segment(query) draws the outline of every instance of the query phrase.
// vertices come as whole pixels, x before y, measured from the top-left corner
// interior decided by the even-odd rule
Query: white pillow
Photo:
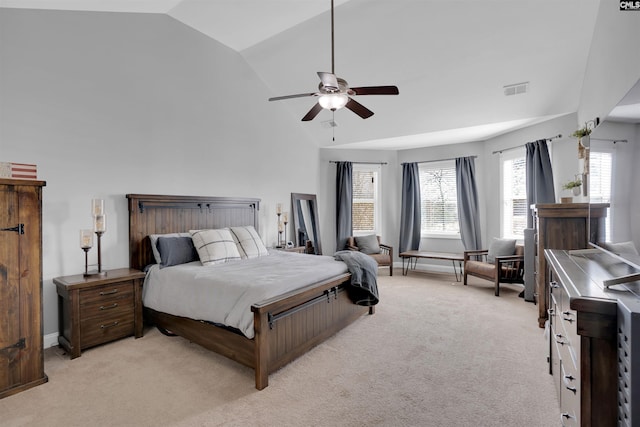
[[[193,243],[198,253],[200,260],[203,265],[208,265],[224,263],[228,261],[241,259],[236,245],[229,229],[208,229],[204,230],[190,230]]]
[[[253,226],[242,226],[238,227],[229,227],[241,258],[253,258],[263,256],[269,254],[261,238]]]
[[[157,247],[157,242],[159,237],[191,237],[191,234],[187,232],[182,233],[178,233],[158,234],[153,234],[149,235],[151,246],[153,252],[154,258],[157,264],[161,264],[162,262],[161,256],[159,251]]]

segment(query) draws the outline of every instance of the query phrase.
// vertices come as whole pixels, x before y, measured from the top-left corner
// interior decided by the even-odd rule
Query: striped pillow
[[[203,265],[208,265],[224,263],[228,261],[236,260],[240,260],[240,255],[229,229],[208,229],[206,230],[190,230],[191,237],[200,259]]]
[[[231,227],[230,230],[237,247],[240,254],[241,258],[253,258],[268,255],[268,252],[261,238],[253,226],[242,226],[240,227]]]

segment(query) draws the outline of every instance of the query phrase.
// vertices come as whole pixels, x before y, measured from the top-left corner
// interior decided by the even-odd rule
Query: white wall
[[[43,192],[44,334],[57,333],[57,298],[52,278],[84,272],[84,256],[78,245],[79,228],[91,228],[90,199],[105,198],[108,230],[103,238],[103,268],[128,267],[128,219],[125,193],[138,193],[260,197],[261,233],[268,245],[277,242],[275,203],[289,203],[291,191],[315,193],[319,177],[317,148],[277,103],[267,103],[270,94],[239,54],[165,15],[98,13],[0,9],[1,56],[0,91],[0,160],[38,164],[38,178],[48,182]],[[90,251],[90,262],[97,263],[95,250]]]
[[[603,120],[606,116],[640,77],[640,49],[637,44],[640,39],[640,17],[638,11],[620,11],[618,1],[601,0],[595,27],[582,89],[582,93],[578,113],[578,123],[582,124],[599,116]]]

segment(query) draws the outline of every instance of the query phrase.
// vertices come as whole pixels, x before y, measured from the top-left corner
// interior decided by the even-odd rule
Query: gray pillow
[[[506,256],[515,254],[516,239],[506,239],[494,238],[489,248],[487,258],[488,263],[495,263],[495,256]]]
[[[193,244],[191,237],[159,237],[157,241],[157,248],[161,259],[160,268],[188,263],[199,260],[198,254]]]
[[[378,240],[376,235],[368,235],[366,236],[356,236],[355,239],[356,245],[359,249],[359,251],[368,254],[376,254],[381,253],[381,249],[379,245]]]

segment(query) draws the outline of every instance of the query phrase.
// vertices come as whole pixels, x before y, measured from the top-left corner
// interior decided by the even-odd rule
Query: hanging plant
[[[563,189],[568,190],[572,190],[581,186],[582,185],[582,181],[580,179],[576,179],[563,184]]]

